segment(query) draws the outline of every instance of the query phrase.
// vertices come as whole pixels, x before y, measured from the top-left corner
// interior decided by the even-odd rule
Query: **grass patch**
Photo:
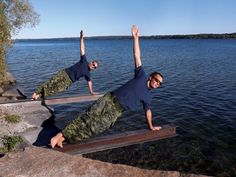
[[[3,146],[0,150],[5,151],[5,152],[12,151],[16,146],[17,145],[23,142],[23,140],[21,136],[5,136],[1,139],[3,139],[4,148]]]
[[[0,153],[2,153],[6,152],[6,148],[4,147],[0,147]]]
[[[19,115],[7,115],[6,114],[5,119],[8,123],[18,123],[22,120],[21,119]]]

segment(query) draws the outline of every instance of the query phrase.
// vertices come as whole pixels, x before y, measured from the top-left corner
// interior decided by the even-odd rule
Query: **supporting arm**
[[[152,113],[150,109],[148,110],[146,110],[146,116],[148,125],[151,130],[159,130],[162,128],[159,126],[153,126],[152,121]]]
[[[93,91],[92,81],[88,81],[88,85],[89,93],[93,95],[94,95],[98,93],[94,92]]]

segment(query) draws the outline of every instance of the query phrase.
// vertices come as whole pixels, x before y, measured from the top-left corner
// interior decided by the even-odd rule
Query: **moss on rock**
[[[21,119],[19,115],[7,115],[6,114],[5,119],[8,123],[18,123],[22,120]]]
[[[23,143],[23,140],[21,136],[5,136],[4,135],[3,140],[4,147],[2,147],[1,146],[0,151],[4,152],[8,152],[14,150],[15,147],[20,144]]]

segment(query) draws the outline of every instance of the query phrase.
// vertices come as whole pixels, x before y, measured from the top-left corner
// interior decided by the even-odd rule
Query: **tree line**
[[[144,36],[140,36],[141,39],[232,39],[236,38],[236,33],[226,33],[222,34],[199,34],[181,35],[160,35]],[[66,41],[64,40],[71,41],[79,41],[79,37],[67,37],[63,38],[59,38],[33,39],[15,39],[15,42],[19,42],[36,41],[38,42],[43,41]],[[130,39],[131,41],[132,37],[130,36],[94,36],[92,37],[85,37],[86,39],[99,40],[117,40]]]

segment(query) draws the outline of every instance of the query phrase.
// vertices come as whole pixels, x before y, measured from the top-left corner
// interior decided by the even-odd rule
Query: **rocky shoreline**
[[[53,133],[52,128],[44,125],[46,121],[51,120],[51,112],[37,101],[33,101],[25,103],[23,102],[20,103],[0,104],[0,109],[5,113],[17,114],[21,116],[21,121],[15,124],[6,123],[1,117],[0,120],[0,134],[3,135],[4,133],[10,136],[21,136],[24,141],[19,144],[15,149],[15,150],[1,155],[0,162],[0,176],[7,177],[23,176],[28,177],[32,176],[36,177],[47,176],[83,176],[90,177],[100,176],[109,177],[111,176],[116,177],[120,176],[124,177],[128,176],[143,177],[155,176],[168,177],[207,177],[203,175],[189,174],[173,171],[150,170],[133,167],[126,165],[121,165],[98,161],[99,160],[93,160],[79,156],[75,156],[55,151],[49,148],[35,147],[42,143],[46,144],[50,141],[47,137],[53,136],[46,133]],[[32,146],[33,143],[36,146]]]
[[[124,177],[128,176],[143,177],[155,176],[168,177],[207,177],[203,175],[187,174],[175,171],[165,171],[141,169],[125,165],[113,164],[90,159],[79,156],[74,156],[55,151],[46,147],[52,136],[57,133],[58,129],[54,125],[53,118],[53,110],[46,106],[43,106],[40,101],[36,101],[12,103],[7,103],[10,102],[25,98],[19,93],[17,86],[10,84],[12,85],[0,89],[0,149],[3,150],[0,156],[0,176],[6,177],[21,176],[29,177],[34,176],[34,177],[49,176],[64,176],[68,177],[81,176],[91,177],[100,176],[109,177],[111,176],[116,177],[120,176]],[[16,143],[14,144],[7,144],[12,146],[11,152],[6,152],[6,141],[5,137],[10,137],[10,143]],[[11,137],[20,137],[21,141],[17,142]],[[11,118],[11,122],[6,118],[7,116]],[[12,79],[11,83],[15,83],[15,79]],[[44,148],[40,147],[35,146],[44,146]]]
[[[20,90],[16,87],[16,80],[14,76],[9,72],[6,72],[5,81],[5,82],[1,84],[3,85],[0,85],[0,103],[2,103],[8,101],[12,101],[10,100],[14,101],[20,99],[22,99],[22,95],[16,90]]]
[[[153,170],[141,169],[125,165],[118,164],[114,164],[103,162],[97,160],[93,160],[79,156],[74,156],[48,149],[35,147],[28,147],[23,150],[15,152],[10,153],[1,158],[0,159],[0,176],[9,177],[21,176],[28,177],[57,176],[74,177],[78,176],[89,177],[128,177],[132,176],[137,177],[208,177],[203,175],[188,174],[175,171],[167,171]]]

